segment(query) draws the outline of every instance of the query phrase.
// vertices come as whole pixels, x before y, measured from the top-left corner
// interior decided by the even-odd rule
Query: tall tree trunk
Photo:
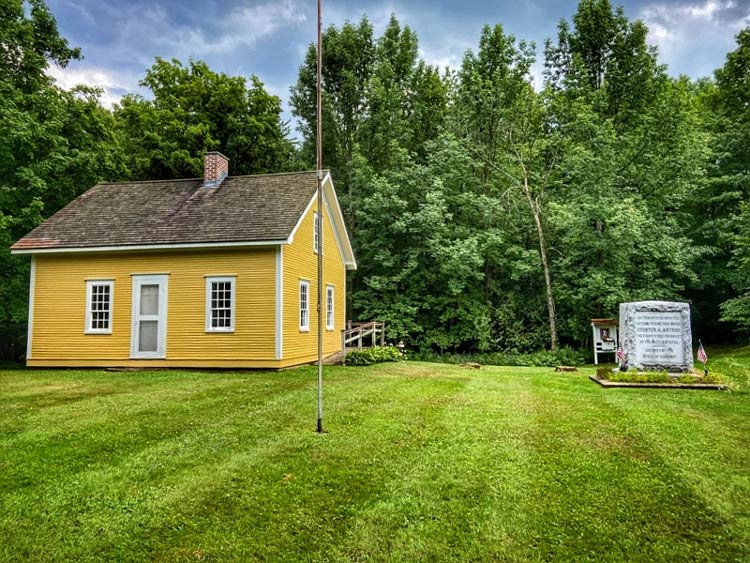
[[[556,323],[556,315],[554,298],[552,289],[552,285],[543,227],[541,220],[539,207],[532,197],[528,180],[528,172],[523,162],[519,160],[523,173],[523,191],[532,214],[539,242],[539,249],[545,281],[547,303],[550,332],[550,346],[552,351],[558,350],[558,337]]]

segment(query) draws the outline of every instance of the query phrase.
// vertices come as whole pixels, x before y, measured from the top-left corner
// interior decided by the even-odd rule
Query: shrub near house
[[[346,354],[346,365],[361,366],[371,365],[375,363],[388,362],[396,362],[405,359],[400,351],[395,346],[373,346],[375,347],[359,350],[354,350]]]

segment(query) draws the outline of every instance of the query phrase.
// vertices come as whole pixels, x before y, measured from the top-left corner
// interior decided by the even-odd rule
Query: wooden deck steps
[[[380,321],[370,321],[368,322],[351,322],[344,333],[344,346],[348,349],[359,349],[378,345],[385,346],[385,323]]]

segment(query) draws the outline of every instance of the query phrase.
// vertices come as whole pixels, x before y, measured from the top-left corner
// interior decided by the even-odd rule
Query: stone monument
[[[672,373],[693,372],[692,338],[690,320],[690,309],[688,303],[661,301],[640,301],[620,304],[619,325],[620,344],[626,356],[624,363],[625,367],[643,371],[654,370],[665,370]]]

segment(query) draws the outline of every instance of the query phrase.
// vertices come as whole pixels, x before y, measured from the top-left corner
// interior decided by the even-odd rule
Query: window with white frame
[[[110,334],[112,330],[113,290],[114,284],[114,280],[87,280],[86,315],[86,323],[85,332],[96,334]]]
[[[317,210],[314,214],[314,224],[313,229],[314,227],[313,240],[313,248],[315,253],[318,253],[319,249],[319,230],[320,218]]]
[[[329,331],[334,329],[334,287],[330,285],[326,287],[326,327]]]
[[[235,308],[235,276],[206,276],[206,332],[234,332]]]
[[[309,311],[309,282],[305,280],[300,280],[299,304],[300,322],[300,331],[309,331],[309,322],[310,318]]]

